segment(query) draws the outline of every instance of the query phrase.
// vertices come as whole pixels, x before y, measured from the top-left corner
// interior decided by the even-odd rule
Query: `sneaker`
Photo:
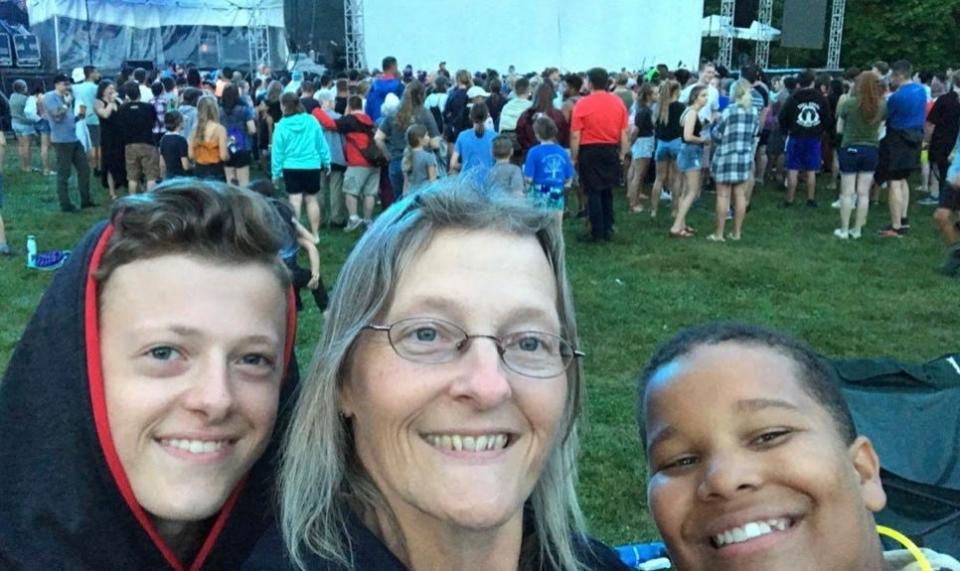
[[[794,203],[790,201],[783,201],[781,204],[781,208],[790,208],[794,206]]]
[[[367,218],[369,219],[363,219],[362,221],[364,228],[364,230],[368,229],[372,224],[372,219]]]
[[[861,239],[862,235],[861,230],[850,230],[849,233],[849,237],[855,240],[857,240]]]
[[[78,212],[78,208],[74,205],[73,204],[69,204],[61,207],[61,211],[67,213],[73,213]]]
[[[818,207],[818,203],[814,200],[809,198],[806,202],[806,206],[809,208],[816,208]]]
[[[954,252],[938,270],[938,272],[945,276],[954,277],[960,274],[960,253]]]
[[[846,240],[850,237],[850,233],[849,231],[845,231],[841,229],[835,229],[833,233],[835,237],[842,240]]]
[[[928,196],[924,198],[917,201],[917,204],[923,206],[939,206],[939,199],[937,198]]]
[[[363,223],[362,219],[358,217],[354,218],[351,218],[346,225],[343,230],[346,234],[354,231],[358,229]]]
[[[732,208],[729,208],[726,215],[726,220],[732,220],[734,216],[734,212]]]
[[[666,191],[661,191],[660,197],[660,201],[663,202],[671,202],[672,200],[672,194]]]
[[[4,244],[0,245],[0,256],[12,256],[15,254],[14,253],[11,249],[8,244]]]
[[[841,200],[837,200],[831,203],[831,208],[836,209],[840,209],[841,207]]]

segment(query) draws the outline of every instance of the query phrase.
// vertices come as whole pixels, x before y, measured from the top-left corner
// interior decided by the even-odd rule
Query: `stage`
[[[524,0],[489,0],[479,3],[456,0],[364,0],[366,62],[368,67],[378,67],[383,56],[394,55],[402,65],[411,64],[417,69],[435,70],[439,61],[446,61],[449,69],[483,70],[490,67],[503,71],[514,64],[519,72],[538,71],[552,65],[570,71],[582,71],[594,66],[635,69],[663,63],[674,69],[681,65],[693,69],[697,67],[700,55],[703,0]]]

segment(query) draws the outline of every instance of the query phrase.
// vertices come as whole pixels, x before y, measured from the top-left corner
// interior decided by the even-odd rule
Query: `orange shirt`
[[[218,139],[214,138],[210,140],[194,143],[194,156],[196,164],[205,165],[217,164],[221,162]]]
[[[608,92],[595,92],[581,99],[574,105],[571,122],[571,132],[580,132],[580,144],[618,144],[621,140],[621,132],[629,127],[629,114],[621,98]]]

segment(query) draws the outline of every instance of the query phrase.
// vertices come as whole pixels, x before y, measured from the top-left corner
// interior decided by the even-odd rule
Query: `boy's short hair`
[[[132,101],[140,100],[140,92],[139,85],[135,80],[130,80],[124,84],[123,89],[123,93],[126,98]]]
[[[181,113],[176,110],[169,110],[164,115],[164,126],[167,131],[173,132],[182,125],[183,118]]]
[[[858,435],[849,407],[840,390],[834,373],[824,359],[806,344],[783,333],[761,326],[732,322],[714,322],[683,330],[658,348],[646,366],[639,379],[637,417],[643,447],[647,449],[645,422],[646,410],[646,388],[652,378],[664,366],[691,353],[700,346],[715,345],[728,342],[751,346],[768,348],[779,353],[794,362],[796,377],[804,391],[830,415],[840,437],[846,445],[852,444]]]
[[[554,140],[558,135],[559,131],[555,122],[548,116],[544,114],[537,118],[534,122],[533,128],[535,136],[541,141]]]
[[[591,69],[587,73],[587,77],[592,89],[597,90],[603,90],[607,88],[609,80],[609,76],[607,72],[604,68],[596,67]]]
[[[518,96],[526,95],[530,90],[530,80],[525,77],[521,77],[514,82],[514,91]]]
[[[124,197],[113,204],[110,219],[115,231],[106,245],[101,263],[94,275],[97,283],[104,284],[118,267],[137,261],[173,254],[191,255],[215,262],[238,263],[261,263],[271,268],[285,288],[290,282],[289,273],[278,254],[283,238],[280,230],[284,224],[275,210],[265,199],[249,191],[222,183],[192,179],[175,179],[158,185],[152,192]]]
[[[582,89],[583,83],[583,79],[580,75],[571,73],[564,77],[564,81],[569,87],[573,87],[578,92]]]
[[[358,96],[351,96],[348,100],[348,108],[351,110],[363,110],[363,99]]]
[[[897,60],[891,67],[893,74],[903,78],[911,78],[913,74],[913,69],[912,65],[909,61],[905,60]]]
[[[495,159],[509,159],[513,154],[514,150],[513,141],[510,137],[503,135],[499,135],[492,140],[492,151]]]

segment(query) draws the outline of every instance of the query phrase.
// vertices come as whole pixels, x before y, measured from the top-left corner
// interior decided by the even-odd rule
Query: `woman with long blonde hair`
[[[857,77],[852,94],[839,105],[837,129],[842,136],[841,147],[838,155],[841,174],[841,187],[840,208],[841,226],[833,232],[838,239],[860,238],[867,217],[870,199],[869,194],[879,160],[879,133],[887,112],[880,79],[871,71],[865,71]],[[850,229],[850,219],[855,203],[857,215],[854,226]]]
[[[715,147],[713,155],[712,172],[717,185],[716,214],[715,232],[707,237],[711,241],[724,241],[724,229],[732,193],[735,197],[734,220],[734,231],[729,237],[733,240],[740,240],[748,200],[747,195],[753,180],[755,142],[759,131],[759,119],[756,109],[753,105],[752,92],[753,88],[749,81],[742,79],[733,84],[732,101],[712,130]]]
[[[679,201],[680,193],[680,182],[676,167],[676,161],[679,154],[682,132],[680,120],[686,106],[678,101],[681,87],[678,81],[668,80],[661,84],[658,98],[654,129],[656,141],[656,150],[654,156],[656,167],[656,178],[651,191],[651,218],[656,217],[661,193],[665,184],[669,184],[669,189],[674,198],[672,202],[674,212]]]
[[[197,106],[197,126],[189,142],[188,151],[189,158],[195,162],[194,175],[199,178],[226,181],[224,163],[229,158],[226,129],[219,123],[220,115],[219,106],[217,100],[214,96],[207,95],[199,98]]]

